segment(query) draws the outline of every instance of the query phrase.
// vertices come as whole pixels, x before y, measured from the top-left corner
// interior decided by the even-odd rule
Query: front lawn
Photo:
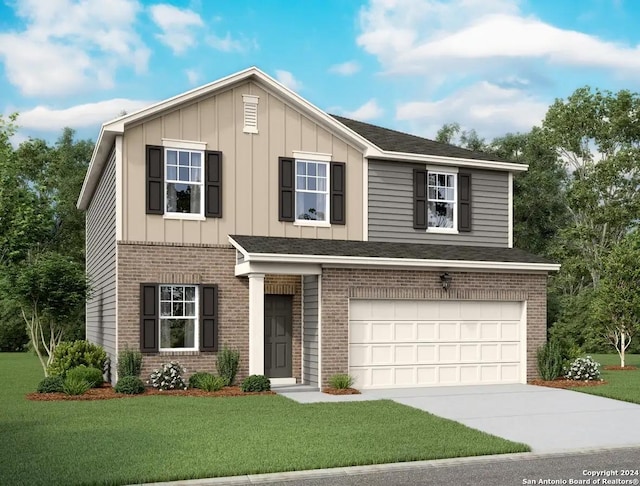
[[[609,371],[602,369],[607,365],[612,365],[619,366],[620,363],[618,354],[592,354],[592,358],[602,365],[601,377],[608,383],[603,385],[591,387],[582,387],[570,388],[572,390],[640,404],[640,354],[630,355],[626,355],[625,364],[638,367],[639,369],[630,371]]]
[[[34,402],[25,399],[24,394],[34,391],[42,373],[37,360],[30,354],[0,353],[0,382],[3,388],[0,398],[0,456],[2,460],[0,484],[121,484],[297,470],[526,451],[528,446],[507,441],[391,401],[381,401],[301,405],[280,396],[255,396],[224,398],[153,396],[98,401]]]

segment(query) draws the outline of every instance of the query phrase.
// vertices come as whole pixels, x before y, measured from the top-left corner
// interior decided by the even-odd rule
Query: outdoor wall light
[[[445,272],[445,273],[440,274],[440,279],[443,290],[447,291],[451,285],[452,278],[451,275]]]

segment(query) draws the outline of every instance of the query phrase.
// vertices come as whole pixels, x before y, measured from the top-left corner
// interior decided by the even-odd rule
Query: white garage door
[[[360,388],[456,385],[526,382],[526,336],[523,303],[517,302],[370,300],[351,300],[349,322],[349,373],[356,378],[356,386]]]

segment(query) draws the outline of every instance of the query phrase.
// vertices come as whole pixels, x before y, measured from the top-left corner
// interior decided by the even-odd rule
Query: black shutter
[[[146,214],[164,214],[164,148],[160,146],[156,146],[146,145]]]
[[[222,153],[218,151],[205,151],[205,168],[204,173],[205,189],[205,217],[222,218]]]
[[[291,158],[279,157],[279,221],[294,222],[295,220],[295,174],[295,160]]]
[[[462,232],[471,232],[471,173],[458,173],[458,230]]]
[[[414,229],[427,229],[427,170],[414,169],[413,180],[413,225]]]
[[[153,353],[158,352],[159,346],[159,341],[158,336],[159,332],[158,313],[159,302],[158,293],[158,284],[153,284],[143,283],[140,287],[140,351],[144,353]]]
[[[201,285],[200,334],[200,351],[218,351],[218,292],[217,285]]]
[[[346,164],[342,162],[330,162],[330,172],[331,176],[330,183],[330,215],[331,213],[330,222],[332,224],[344,225],[346,221],[345,193],[346,189]]]

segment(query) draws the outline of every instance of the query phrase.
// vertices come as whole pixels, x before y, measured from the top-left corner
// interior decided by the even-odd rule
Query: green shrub
[[[200,383],[203,378],[207,376],[214,376],[210,373],[204,372],[194,372],[189,379],[188,384],[189,388],[195,388],[199,389],[201,388]]]
[[[538,349],[537,354],[537,366],[539,375],[543,380],[550,381],[562,375],[563,369],[563,360],[561,348],[559,342],[555,339],[551,339]]]
[[[38,385],[37,390],[38,393],[46,393],[63,392],[63,379],[59,376],[52,376],[44,378]]]
[[[329,384],[331,388],[338,389],[344,389],[351,388],[354,383],[354,378],[347,374],[334,374],[329,379]]]
[[[225,386],[230,386],[234,383],[239,365],[240,356],[239,351],[230,349],[225,346],[217,355],[217,361],[216,365],[219,376],[223,378]]]
[[[225,385],[225,378],[219,377],[209,374],[205,375],[200,378],[199,384],[199,388],[205,391],[209,392],[213,392],[221,390]]]
[[[128,375],[129,376],[124,376],[119,379],[114,389],[117,393],[130,394],[140,394],[144,392],[145,388],[143,381],[138,376],[134,376]]]
[[[577,358],[570,366],[565,375],[566,378],[573,380],[587,381],[596,380],[600,380],[600,364],[598,363],[589,356],[582,358]]]
[[[65,377],[67,372],[71,369],[83,365],[101,370],[105,370],[105,364],[107,360],[107,356],[104,350],[99,346],[84,340],[78,340],[71,342],[62,342],[55,348],[52,362],[48,369],[49,375],[60,375]]]
[[[122,378],[126,376],[140,376],[142,364],[142,352],[126,349],[118,353],[118,363],[117,368],[118,374],[118,378]]]
[[[63,392],[68,395],[82,395],[92,387],[89,382],[85,380],[75,377],[68,377],[64,379],[63,388]]]
[[[269,391],[271,388],[270,380],[266,376],[262,375],[251,375],[243,380],[240,387],[243,392],[256,392]]]
[[[101,370],[92,367],[88,367],[84,365],[80,365],[80,366],[73,368],[66,373],[66,378],[75,378],[87,381],[91,386],[91,388],[95,388],[101,386],[103,382],[103,374]]]

